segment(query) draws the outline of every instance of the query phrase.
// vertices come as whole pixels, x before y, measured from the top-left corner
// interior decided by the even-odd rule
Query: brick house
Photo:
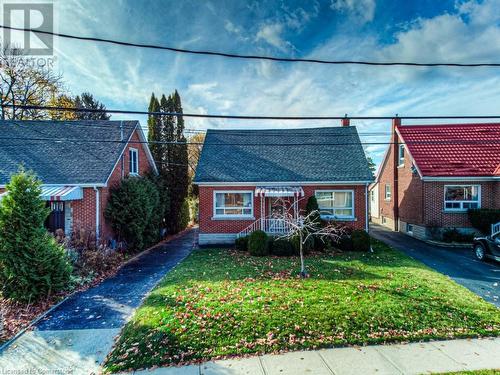
[[[42,198],[52,210],[46,224],[50,232],[62,228],[66,234],[70,234],[73,230],[81,228],[96,232],[96,237],[105,240],[111,239],[113,235],[110,224],[104,219],[104,213],[111,187],[127,176],[139,176],[156,169],[150,150],[145,142],[146,138],[138,121],[0,121],[0,194],[6,194],[5,187],[12,174],[16,173],[22,164],[26,170],[32,170],[42,182]]]
[[[316,195],[324,219],[341,221],[356,228],[367,229],[368,221],[367,201],[369,184],[373,179],[355,127],[349,126],[347,119],[342,127],[298,129],[262,130],[211,130],[207,132],[204,145],[197,168],[194,182],[199,188],[199,244],[204,245],[210,244],[233,243],[238,234],[261,228],[270,234],[279,231],[279,223],[272,217],[288,208],[297,216],[305,207],[309,196]]]
[[[391,144],[388,148],[374,182],[370,187],[370,216],[372,221],[421,239],[430,238],[433,231],[440,231],[444,228],[456,228],[465,232],[472,231],[467,212],[468,208],[500,208],[500,124],[459,124],[437,125],[401,125],[400,118],[393,120]]]

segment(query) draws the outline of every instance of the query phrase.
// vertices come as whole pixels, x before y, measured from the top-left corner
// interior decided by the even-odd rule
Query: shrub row
[[[264,231],[253,231],[249,236],[237,238],[235,241],[235,248],[240,251],[247,251],[254,256],[263,256],[271,254],[278,256],[290,256],[299,255],[300,247],[300,238],[298,235],[291,238],[269,237]],[[303,246],[303,251],[305,255],[313,251],[327,251],[336,248],[345,251],[370,251],[370,237],[364,230],[353,230],[351,233],[341,237],[338,242],[324,241],[318,238],[310,237]]]
[[[500,222],[500,209],[468,209],[468,216],[472,226],[480,231],[484,234],[490,234],[491,230],[491,225]]]

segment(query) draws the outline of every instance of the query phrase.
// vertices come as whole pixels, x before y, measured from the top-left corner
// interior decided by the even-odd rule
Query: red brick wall
[[[138,150],[139,166],[139,175],[143,176],[144,174],[148,173],[151,168],[143,144],[137,143],[128,143],[123,154],[123,164],[120,160],[114,169],[108,182],[108,186],[100,189],[100,208],[101,206],[100,228],[101,238],[106,239],[112,237],[113,233],[111,228],[111,224],[105,220],[104,211],[107,204],[111,188],[119,184],[122,177],[122,170],[125,177],[129,176],[129,149],[134,148]],[[130,139],[133,141],[139,141],[139,137],[136,130]],[[94,217],[94,224],[95,222],[95,215]]]
[[[394,155],[392,146],[391,144],[388,153],[386,157],[385,162],[379,175],[379,210],[380,216],[388,217],[392,219],[394,218],[393,208],[394,200],[394,195],[393,193],[390,200],[385,200],[385,185],[388,184],[391,186],[391,192],[395,191],[394,190],[393,172],[394,168]]]
[[[447,182],[423,182],[418,174],[411,171],[413,161],[406,149],[404,166],[396,166],[398,186],[399,219],[404,222],[414,224],[428,226],[435,225],[443,227],[471,227],[466,213],[450,213],[444,212],[444,186],[456,184],[473,184],[481,186],[481,208],[500,208],[500,182],[465,182],[460,180]],[[391,145],[384,165],[379,176],[379,199],[380,215],[394,220],[394,182],[395,152],[393,146]],[[391,184],[392,196],[390,201],[385,201],[385,184]],[[394,133],[390,141],[401,140]]]
[[[466,212],[458,212],[456,213],[444,212],[444,185],[481,185],[481,208],[500,208],[500,197],[498,193],[500,182],[491,181],[487,182],[475,181],[462,181],[458,180],[447,182],[424,182],[424,190],[425,224],[428,226],[435,225],[445,227],[469,227],[471,226]]]
[[[254,197],[254,219],[242,220],[243,219],[227,220],[213,219],[213,201],[214,191],[235,190],[240,190],[255,191],[255,186],[219,186],[215,187],[199,186],[199,228],[201,233],[237,233],[243,230],[260,217],[261,197]],[[360,229],[364,229],[366,221],[365,206],[365,185],[356,185],[340,186],[336,185],[334,186],[303,186],[305,197],[299,201],[299,209],[305,210],[307,198],[313,195],[315,190],[354,190],[354,205],[356,221],[350,221],[346,223]],[[264,205],[266,212],[268,211],[268,202],[266,201]]]
[[[123,169],[121,160],[115,166],[108,182],[108,187],[99,187],[100,201],[100,233],[102,239],[110,239],[113,235],[111,225],[104,219],[104,210],[107,204],[111,187],[119,183],[122,177],[122,168],[124,177],[129,176],[129,149],[134,148],[138,150],[139,160],[139,174],[143,175],[150,171],[151,167],[149,163],[145,149],[146,146],[140,143],[128,143],[123,154]],[[83,188],[83,199],[72,201],[71,203],[73,214],[73,228],[83,228],[89,230],[95,230],[96,220],[96,191],[91,187],[89,188]],[[140,141],[137,131],[134,132],[130,140],[135,141]],[[0,193],[6,190],[0,187]]]

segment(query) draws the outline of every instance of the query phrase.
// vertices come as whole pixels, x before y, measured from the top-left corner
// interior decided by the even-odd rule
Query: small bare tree
[[[286,201],[282,201],[278,204],[282,206],[282,213],[273,213],[272,218],[276,220],[282,220],[284,225],[282,227],[286,228],[285,232],[277,238],[290,240],[297,237],[299,241],[299,253],[301,265],[301,269],[300,274],[303,278],[307,277],[304,258],[304,246],[310,238],[317,238],[324,242],[330,240],[337,243],[346,232],[344,227],[336,225],[330,222],[323,225],[320,221],[320,210],[314,210],[304,215],[302,211],[295,216],[293,212],[294,208],[286,205]],[[300,206],[297,203],[296,207]]]
[[[47,112],[34,109],[28,109],[20,107],[28,105],[35,106],[46,106],[51,100],[61,90],[61,76],[52,72],[50,68],[37,67],[30,58],[24,55],[20,49],[13,48],[6,46],[0,46],[0,97],[1,119],[38,119],[47,118]]]

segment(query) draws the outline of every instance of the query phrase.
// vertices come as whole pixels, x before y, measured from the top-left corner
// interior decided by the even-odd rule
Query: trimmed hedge
[[[249,236],[244,236],[246,237],[240,237],[235,239],[235,248],[240,251],[247,251],[248,249],[248,244]]]
[[[500,222],[500,209],[486,209],[468,209],[468,216],[472,226],[477,229],[484,234],[491,234],[491,225]]]
[[[271,243],[271,245],[270,250],[271,254],[278,256],[290,256],[297,255],[297,251],[295,249],[293,245],[288,239],[282,238],[274,238]]]
[[[366,231],[362,230],[354,230],[351,235],[351,237],[353,245],[353,250],[356,251],[361,251],[368,252],[370,249],[370,237],[368,233]]]
[[[268,236],[264,231],[259,230],[253,232],[249,235],[248,242],[248,250],[250,255],[257,256],[264,256],[269,253],[269,249]]]

